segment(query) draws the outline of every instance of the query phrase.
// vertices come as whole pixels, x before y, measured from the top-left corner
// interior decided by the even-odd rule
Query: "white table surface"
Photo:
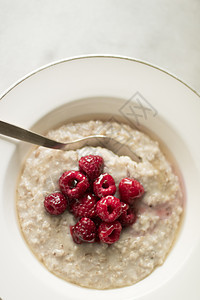
[[[111,54],[127,56],[143,60],[164,69],[177,76],[200,93],[200,0],[120,0],[87,0],[83,1],[71,0],[0,0],[0,95],[16,81],[35,69],[51,62],[77,55],[94,54]]]

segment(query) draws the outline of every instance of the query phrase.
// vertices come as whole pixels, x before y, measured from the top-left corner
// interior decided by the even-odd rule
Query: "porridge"
[[[18,183],[17,192],[17,210],[22,233],[28,245],[37,258],[54,274],[67,281],[87,288],[104,289],[116,288],[131,285],[141,280],[151,273],[156,267],[162,265],[173,243],[178,229],[183,208],[182,195],[178,177],[174,174],[170,165],[160,150],[157,142],[152,140],[145,134],[131,128],[127,125],[122,124],[97,121],[86,122],[64,125],[58,129],[49,132],[48,137],[61,142],[65,142],[93,134],[102,134],[109,135],[126,144],[142,159],[139,163],[132,161],[129,157],[117,155],[102,147],[93,148],[87,147],[74,151],[63,151],[48,149],[41,147],[35,148],[27,158]],[[78,171],[80,158],[88,155],[97,155],[102,157],[104,161],[104,173],[108,173],[113,177],[117,188],[122,178],[133,178],[142,184],[145,193],[136,203],[137,216],[136,221],[128,227],[124,227],[119,238],[115,243],[111,244],[101,242],[76,244],[73,240],[70,230],[76,222],[74,215],[68,210],[57,216],[50,215],[44,208],[44,197],[59,190],[59,179],[64,172],[71,170]],[[120,198],[118,188],[114,196]]]

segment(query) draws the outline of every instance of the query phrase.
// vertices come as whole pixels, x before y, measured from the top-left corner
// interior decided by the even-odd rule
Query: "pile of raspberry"
[[[144,188],[136,179],[130,178],[123,178],[120,182],[118,188],[120,199],[114,196],[117,190],[115,182],[112,176],[107,173],[103,173],[104,165],[104,161],[102,157],[97,155],[89,155],[82,157],[79,161],[79,171],[71,170],[63,173],[59,180],[60,191],[51,194],[45,197],[44,206],[47,212],[52,215],[60,215],[67,209],[73,214],[77,221],[77,222],[74,226],[70,226],[71,235],[75,243],[80,244],[84,242],[88,243],[101,242],[111,244],[119,240],[122,229],[135,223],[136,219],[136,213],[134,208],[134,204],[137,199],[141,198],[144,193]]]

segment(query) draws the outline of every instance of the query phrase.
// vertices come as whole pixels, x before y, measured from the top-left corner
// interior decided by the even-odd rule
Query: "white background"
[[[88,54],[111,54],[128,56],[149,62],[162,68],[177,76],[200,93],[200,0],[98,0],[0,0],[0,95],[14,82],[37,68],[57,60],[73,56]]]

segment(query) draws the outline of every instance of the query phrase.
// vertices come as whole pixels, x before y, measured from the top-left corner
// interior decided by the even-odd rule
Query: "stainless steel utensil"
[[[139,157],[134,153],[133,153],[127,145],[123,144],[112,138],[107,136],[101,135],[96,135],[90,136],[69,142],[65,143],[61,143],[47,138],[33,132],[5,122],[0,120],[0,134],[14,138],[19,140],[38,145],[45,147],[54,149],[67,150],[74,150],[82,148],[86,146],[90,146],[95,147],[100,146],[108,149],[120,156],[124,155],[129,157],[136,162],[140,161]]]

